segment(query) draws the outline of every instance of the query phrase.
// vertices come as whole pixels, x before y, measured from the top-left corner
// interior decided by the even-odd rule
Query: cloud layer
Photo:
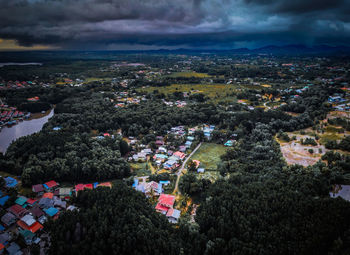
[[[313,44],[350,44],[350,0],[220,0],[79,0],[0,0],[0,38],[6,39],[17,40],[20,45],[29,46],[37,44],[72,49],[176,48],[182,47],[197,48],[218,48],[257,47],[269,44],[288,44],[292,43]]]

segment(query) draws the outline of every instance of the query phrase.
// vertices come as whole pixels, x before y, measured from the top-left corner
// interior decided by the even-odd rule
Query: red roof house
[[[45,187],[49,188],[47,189],[52,189],[58,186],[58,183],[57,183],[53,180],[50,181],[45,183],[44,186]]]
[[[27,200],[26,203],[32,206],[38,201],[34,199],[32,199],[31,198]]]
[[[84,190],[85,187],[84,184],[78,184],[76,185],[75,186],[75,190],[76,192]]]
[[[76,185],[75,186],[75,190],[76,192],[81,191],[83,191],[85,189],[93,189],[93,184],[78,184]]]
[[[54,195],[53,193],[49,192],[48,193],[44,193],[42,197],[44,198],[48,198],[52,199]]]
[[[175,196],[167,194],[161,194],[159,197],[158,204],[156,206],[156,210],[162,213],[166,214],[169,209],[173,208],[173,207],[175,200]]]
[[[178,151],[177,151],[172,155],[176,157],[177,157],[182,160],[184,159],[186,155],[182,152]]]
[[[93,189],[93,184],[84,184],[84,188],[91,189]]]
[[[168,207],[163,206],[158,203],[155,208],[158,212],[160,212],[164,214],[166,214],[169,209]]]
[[[32,232],[33,233],[37,232],[38,230],[43,229],[43,225],[42,225],[38,222],[37,221],[33,224],[30,226],[29,226],[24,222],[21,220],[20,219],[17,223],[18,226],[25,230],[28,230]]]

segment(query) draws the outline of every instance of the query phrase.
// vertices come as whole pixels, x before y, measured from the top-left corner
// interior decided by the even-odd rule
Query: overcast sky
[[[319,44],[342,45],[350,45],[350,0],[170,0],[0,0],[0,49],[13,48],[30,49],[34,47],[41,49],[53,48],[62,49],[89,49],[110,50],[127,49],[192,48],[225,49],[245,47],[254,48],[269,45],[301,44],[312,45]]]

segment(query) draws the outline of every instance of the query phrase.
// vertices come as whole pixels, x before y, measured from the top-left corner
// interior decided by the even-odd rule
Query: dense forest
[[[88,134],[74,135],[67,131],[45,131],[29,136],[20,138],[14,143],[10,147],[7,151],[5,159],[1,159],[2,167],[8,171],[22,176],[23,185],[30,185],[47,181],[49,179],[55,179],[59,181],[67,181],[74,182],[81,181],[102,180],[126,177],[130,175],[130,171],[129,166],[121,155],[121,147],[125,146],[124,141],[119,138],[114,139],[108,138],[101,140],[91,138]]]
[[[98,188],[97,190],[81,192],[75,201],[80,211],[67,212],[57,220],[48,224],[51,231],[51,241],[50,254],[162,254],[180,254],[180,240],[177,236],[177,232],[170,226],[165,216],[159,215],[143,195],[132,190],[124,184],[115,182],[112,189],[106,188]]]

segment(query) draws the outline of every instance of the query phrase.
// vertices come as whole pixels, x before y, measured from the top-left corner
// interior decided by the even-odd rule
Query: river
[[[23,136],[31,135],[32,134],[37,132],[41,130],[43,126],[48,120],[48,119],[52,117],[54,113],[54,112],[53,108],[49,113],[49,114],[41,118],[33,119],[29,120],[25,120],[13,126],[9,127],[3,127],[1,131],[0,132],[0,151],[1,153],[5,153],[8,147],[11,143],[13,141]]]
[[[31,65],[42,65],[42,63],[31,62],[25,63],[18,63],[12,62],[8,62],[6,63],[0,63],[0,68],[5,66],[18,65],[22,66]]]

